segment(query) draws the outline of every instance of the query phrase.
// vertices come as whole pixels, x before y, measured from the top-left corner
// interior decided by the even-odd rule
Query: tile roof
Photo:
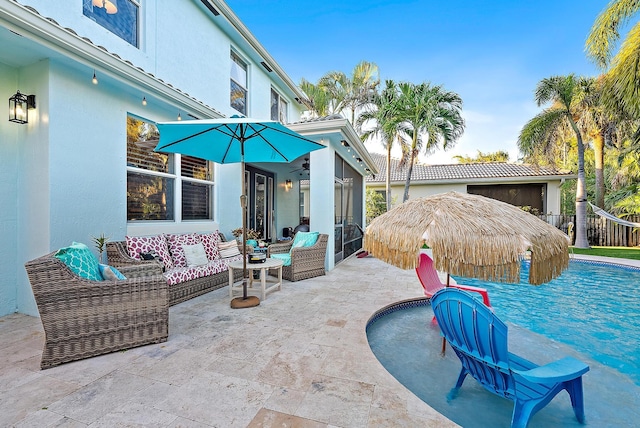
[[[531,165],[499,162],[489,163],[432,165],[418,163],[413,166],[411,181],[446,181],[480,179],[535,177],[556,177],[575,178],[571,172],[558,170],[554,168]],[[386,154],[370,153],[380,172],[375,176],[367,176],[367,183],[386,182]],[[391,181],[405,181],[408,167],[399,167],[400,159],[391,158]]]

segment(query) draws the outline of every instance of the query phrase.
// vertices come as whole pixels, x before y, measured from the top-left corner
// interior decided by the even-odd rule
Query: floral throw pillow
[[[220,236],[216,231],[211,233],[206,233],[200,235],[201,240],[205,249],[206,255],[208,260],[212,261],[220,258],[219,251]]]
[[[170,253],[175,267],[187,267],[187,261],[183,247],[185,245],[194,245],[202,242],[201,241],[200,236],[194,233],[190,233],[186,234],[167,234],[166,236]]]
[[[140,260],[141,258],[140,253],[145,253],[154,252],[162,259],[165,269],[170,269],[174,266],[168,248],[166,239],[164,235],[160,234],[161,235],[147,236],[142,236],[134,237],[126,236],[127,251],[128,251],[130,257]]]

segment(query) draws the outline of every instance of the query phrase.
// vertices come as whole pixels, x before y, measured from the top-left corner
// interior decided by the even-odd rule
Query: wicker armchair
[[[317,241],[313,246],[305,247],[291,248],[293,242],[273,244],[268,247],[268,255],[291,252],[291,266],[283,266],[282,271],[282,277],[290,281],[297,281],[323,275],[325,275],[325,261],[328,238],[328,234],[320,234]]]
[[[46,369],[63,363],[153,343],[166,342],[168,335],[168,313],[169,303],[167,283],[161,275],[133,277],[141,270],[124,270],[126,275],[133,275],[126,280],[97,282],[84,279],[72,272],[65,264],[50,254],[25,263],[45,333],[45,341],[40,368]]]

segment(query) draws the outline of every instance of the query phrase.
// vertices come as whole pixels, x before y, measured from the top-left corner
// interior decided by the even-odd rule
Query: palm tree
[[[469,156],[457,155],[452,158],[456,159],[460,163],[476,163],[499,162],[509,162],[509,153],[505,151],[501,150],[493,152],[484,153],[477,149],[477,155],[474,157]]]
[[[408,152],[409,163],[403,198],[403,203],[409,199],[409,190],[413,166],[420,151],[424,149],[426,153],[430,153],[441,147],[445,150],[453,146],[464,131],[464,120],[461,115],[462,107],[462,100],[458,94],[446,90],[440,85],[434,86],[429,83],[416,84],[403,82],[398,85],[399,93],[395,108],[395,121],[405,129],[411,140]]]
[[[319,79],[318,86],[323,88],[329,95],[331,110],[337,113],[346,110],[350,111],[349,121],[355,125],[356,115],[356,111],[371,102],[374,95],[380,82],[379,78],[377,65],[372,62],[362,61],[355,66],[350,77],[342,72],[333,71],[326,74]]]
[[[319,85],[314,84],[302,78],[299,85],[307,97],[302,101],[311,113],[313,117],[322,117],[330,114],[330,98],[328,93],[324,88]]]
[[[589,248],[586,232],[586,204],[587,200],[584,163],[584,148],[582,134],[574,118],[577,117],[578,106],[584,97],[584,88],[589,84],[584,80],[572,74],[566,76],[555,76],[543,79],[536,85],[535,98],[538,107],[553,101],[552,106],[544,110],[528,122],[522,129],[518,139],[518,146],[521,152],[526,155],[532,153],[542,147],[551,145],[555,143],[560,132],[568,127],[574,132],[577,141],[578,163],[578,176],[576,188],[576,239],[575,246],[579,248]]]
[[[638,87],[640,80],[640,21],[634,24],[615,55],[613,53],[620,38],[620,29],[628,23],[632,16],[640,12],[640,3],[636,0],[612,0],[597,18],[586,41],[586,47],[587,55],[603,70],[608,68],[605,84],[604,101],[610,106],[617,110],[621,110],[633,117],[640,117],[640,94]]]
[[[398,96],[398,92],[396,82],[387,79],[385,88],[378,94],[374,94],[370,107],[360,114],[357,121],[357,127],[360,131],[362,141],[372,140],[381,141],[386,150],[386,208],[388,212],[391,208],[391,189],[390,185],[391,165],[391,153],[394,143],[404,144],[404,140],[402,134],[402,129],[397,122],[394,115],[395,111],[394,109]],[[363,126],[373,123],[374,127],[363,130]]]

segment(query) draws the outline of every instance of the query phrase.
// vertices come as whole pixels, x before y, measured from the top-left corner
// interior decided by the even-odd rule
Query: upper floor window
[[[139,0],[83,0],[83,14],[110,31],[134,46],[138,47],[138,24]]]
[[[288,104],[284,98],[277,92],[272,88],[271,91],[271,120],[279,121],[283,124],[288,123],[288,113],[287,115],[288,108]]]
[[[183,155],[158,153],[153,150],[158,142],[159,135],[157,128],[154,124],[129,115],[127,121],[127,220],[169,220],[173,221],[188,220],[213,220],[213,164],[203,159]]]
[[[230,105],[236,110],[244,115],[248,114],[247,113],[247,64],[240,59],[234,52],[231,53],[230,88]]]

